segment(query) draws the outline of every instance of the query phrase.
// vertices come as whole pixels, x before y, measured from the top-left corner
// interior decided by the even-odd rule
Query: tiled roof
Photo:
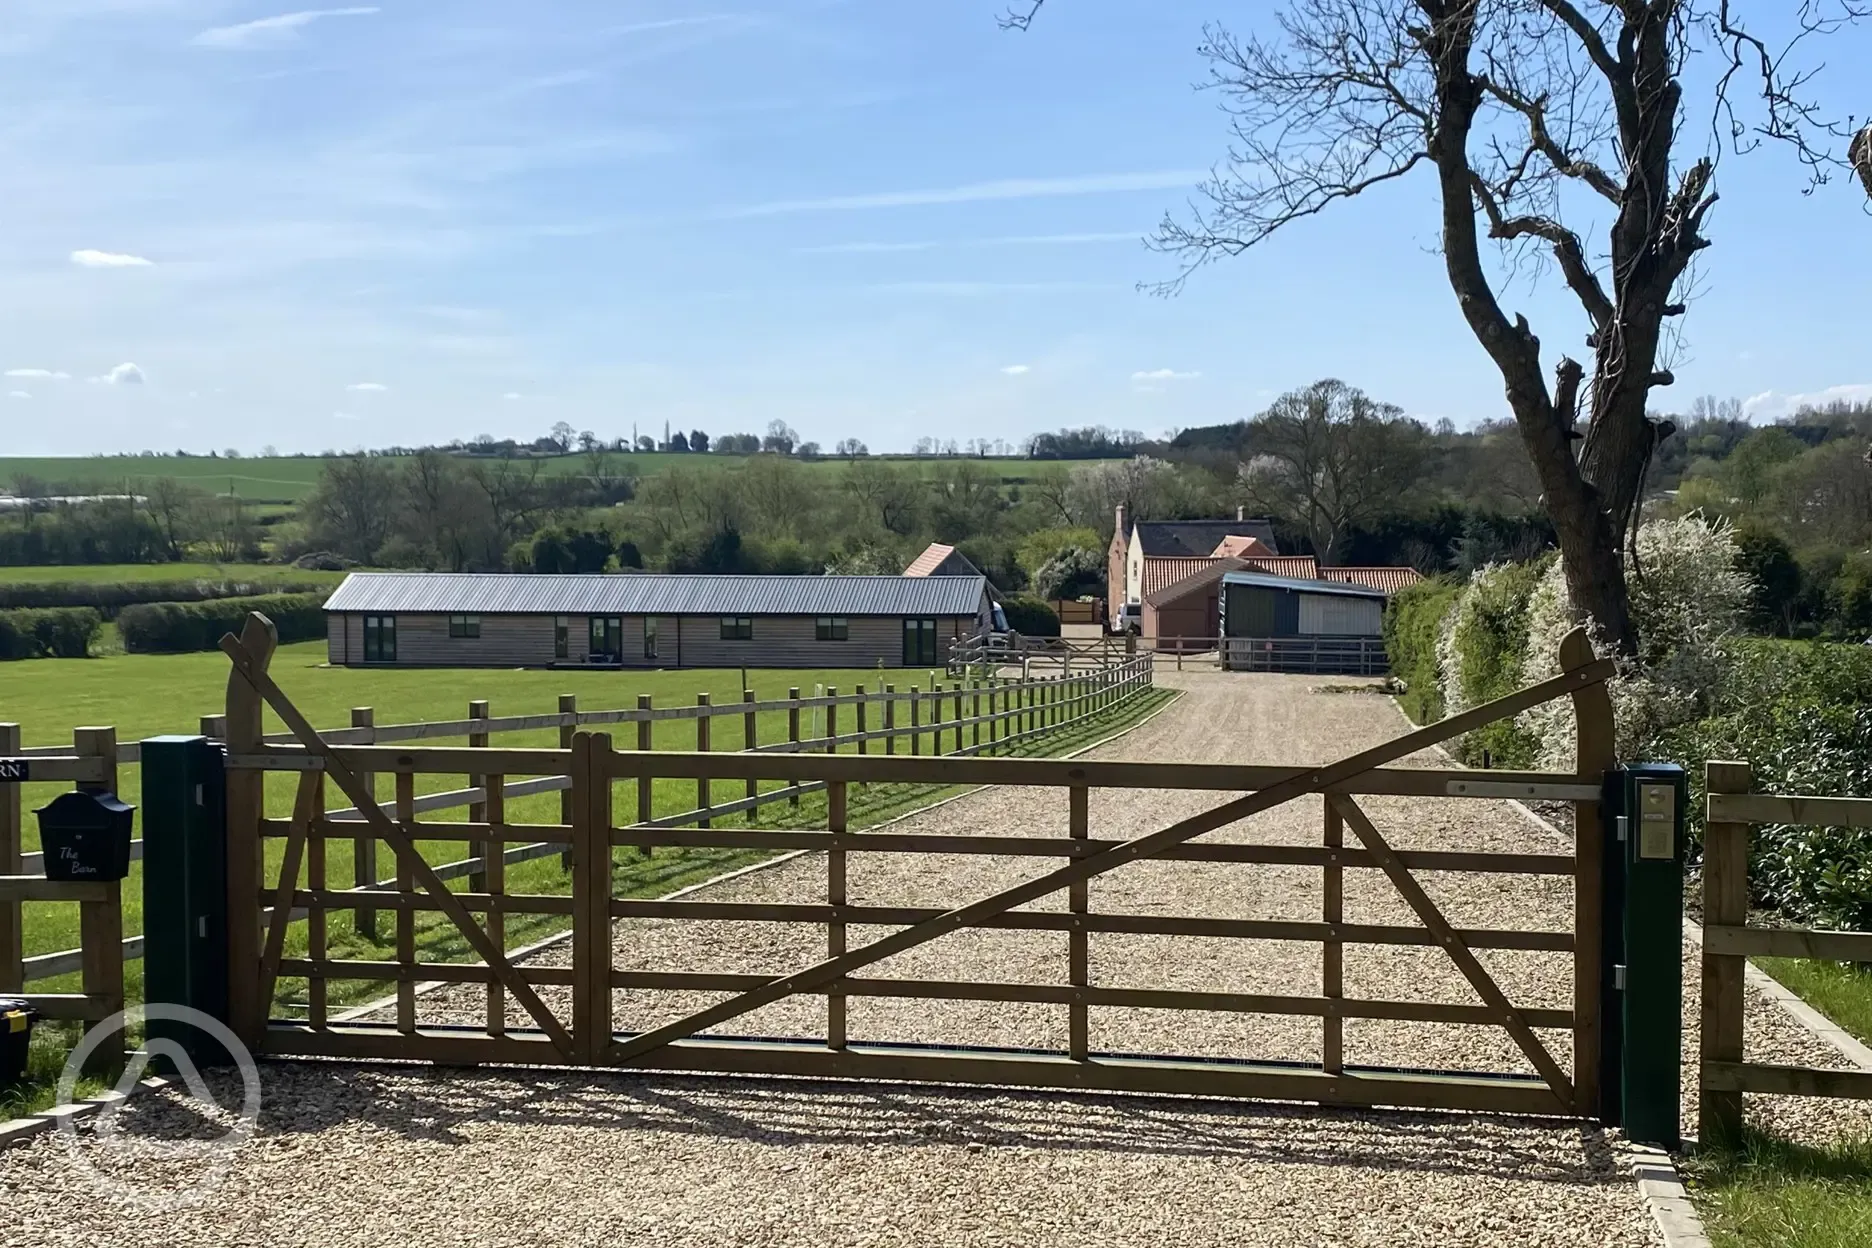
[[[1154,592],[1148,591],[1142,596],[1154,606],[1162,606],[1218,581],[1224,574],[1249,568],[1250,564],[1242,560],[1233,558],[1217,558],[1206,560],[1146,560],[1147,577],[1151,564],[1187,565],[1181,578],[1161,584]]]
[[[955,551],[954,546],[938,543],[932,543],[909,565],[903,571],[903,576],[918,577],[932,575]]]
[[[1146,557],[1143,561],[1140,598],[1151,598],[1162,590],[1222,563],[1236,563],[1240,561],[1206,557]]]
[[[1320,571],[1313,555],[1273,555],[1257,556],[1249,555],[1240,557],[1248,564],[1270,574],[1315,579]]]
[[[1394,567],[1368,566],[1364,567],[1327,567],[1319,569],[1318,575],[1322,579],[1357,584],[1391,593],[1395,593],[1416,583],[1423,579],[1422,574],[1412,567]]]
[[[1157,557],[1208,557],[1224,539],[1233,536],[1254,537],[1272,550],[1278,549],[1270,521],[1265,519],[1242,520],[1146,521],[1137,523],[1134,528],[1135,540],[1141,543],[1143,555]]]
[[[374,572],[350,574],[325,604],[326,611],[383,613],[609,615],[863,615],[976,616],[987,587],[982,576],[840,576],[636,574],[509,574]]]

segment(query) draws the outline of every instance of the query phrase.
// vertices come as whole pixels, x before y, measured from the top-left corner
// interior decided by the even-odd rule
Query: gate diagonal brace
[[[1526,688],[1314,770],[1287,779],[1151,833],[1081,859],[848,952],[784,976],[655,1029],[634,1035],[610,1048],[607,1060],[623,1063],[784,998],[824,986],[852,972],[965,927],[975,925],[1061,889],[1172,849],[1204,834],[1297,798],[1339,785],[1367,771],[1502,718],[1605,681],[1616,669],[1611,659],[1598,659]]]
[[[1564,1104],[1573,1104],[1575,1090],[1571,1081],[1529,1026],[1410,871],[1400,862],[1394,850],[1352,798],[1343,794],[1332,794],[1328,799],[1362,842],[1421,921],[1443,947],[1494,1016],[1502,1023],[1523,1053]]]
[[[237,637],[230,633],[221,638],[220,649],[230,657],[236,671],[262,696],[305,748],[323,759],[325,774],[338,784],[371,826],[374,834],[389,845],[409,867],[414,878],[435,901],[506,988],[550,1038],[555,1049],[570,1062],[575,1057],[571,1034],[549,1009],[465,907],[417,851],[412,840],[397,823],[388,817],[355,773],[319,735]]]

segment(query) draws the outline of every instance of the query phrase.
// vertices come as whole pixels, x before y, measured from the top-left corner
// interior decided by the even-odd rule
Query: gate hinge
[[[1616,839],[1622,843],[1628,839],[1628,829],[1629,825],[1628,816],[1619,814],[1615,819]]]
[[[1614,989],[1621,991],[1626,990],[1627,966],[1622,964],[1615,964],[1613,968],[1614,976]]]

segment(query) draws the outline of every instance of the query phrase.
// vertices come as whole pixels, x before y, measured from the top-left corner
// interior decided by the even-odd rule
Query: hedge
[[[0,661],[42,658],[88,658],[90,644],[102,625],[102,617],[96,609],[76,608],[0,610]]]
[[[248,612],[261,611],[275,624],[280,643],[320,639],[327,634],[322,607],[326,593],[310,594],[278,594],[218,599],[209,601],[140,604],[123,608],[116,621],[127,653],[175,653],[216,649],[223,634],[239,632]]]
[[[1058,615],[1048,603],[1037,599],[1022,597],[1013,597],[1002,601],[1001,607],[1010,629],[1014,632],[1027,636],[1040,637],[1057,637],[1061,635],[1061,625]]]
[[[124,607],[146,603],[192,602],[253,596],[262,591],[269,595],[318,592],[327,588],[321,581],[308,580],[261,583],[238,581],[179,580],[158,581],[0,583],[0,610],[22,608],[95,607],[105,619],[113,619]]]
[[[1394,596],[1386,609],[1383,628],[1386,651],[1392,675],[1405,686],[1398,700],[1412,721],[1421,725],[1442,719],[1445,712],[1444,698],[1439,678],[1438,643],[1442,621],[1453,606],[1461,585],[1439,579],[1429,579],[1412,586]]]

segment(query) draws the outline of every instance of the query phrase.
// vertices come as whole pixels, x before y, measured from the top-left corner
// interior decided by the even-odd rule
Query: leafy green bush
[[[322,607],[325,593],[265,595],[209,601],[143,604],[124,608],[117,621],[126,652],[134,653],[175,653],[215,649],[224,633],[239,632],[247,614],[255,610],[266,615],[276,626],[280,643],[319,639],[327,635]]]
[[[1445,579],[1427,579],[1395,595],[1387,605],[1383,626],[1386,651],[1391,672],[1405,687],[1399,701],[1410,718],[1419,725],[1442,719],[1445,713],[1444,695],[1439,676],[1437,647],[1445,616],[1452,610],[1461,587]]]
[[[60,658],[88,658],[90,644],[102,624],[102,615],[91,607],[0,610],[0,660],[17,660],[49,657]]]
[[[1522,671],[1527,649],[1530,598],[1543,577],[1545,562],[1492,564],[1477,571],[1463,587],[1454,606],[1443,621],[1438,642],[1438,669],[1449,714],[1510,694],[1524,683]],[[1466,763],[1512,767],[1532,766],[1537,756],[1538,742],[1528,730],[1511,719],[1492,723],[1454,740],[1451,750]]]
[[[1034,598],[1014,597],[1003,601],[1001,605],[1010,629],[1019,634],[1036,637],[1058,637],[1061,633],[1060,620],[1053,608],[1046,602]]]
[[[324,589],[322,582],[306,580],[259,584],[240,581],[188,580],[104,582],[46,582],[0,583],[0,610],[23,608],[95,607],[105,619],[113,619],[124,606],[155,602],[185,602],[249,596],[259,593],[306,593]]]

